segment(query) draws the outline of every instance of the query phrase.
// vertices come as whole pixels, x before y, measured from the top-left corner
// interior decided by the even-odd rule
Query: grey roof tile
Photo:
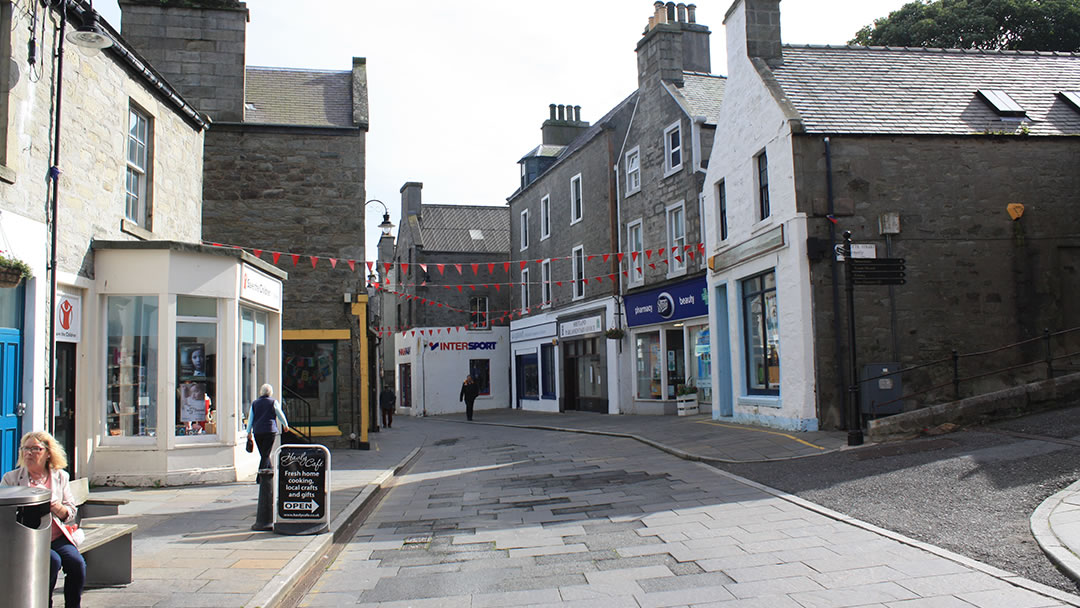
[[[720,107],[722,103],[726,84],[726,78],[722,76],[692,72],[685,72],[683,78],[684,83],[682,88],[677,90],[681,93],[692,116],[705,116],[707,124],[716,125],[720,114]]]
[[[1056,93],[1060,91],[1080,89],[1080,58],[1078,54],[870,47],[784,45],[784,64],[772,70],[791,104],[801,115],[806,132],[834,133],[931,134],[968,134],[1018,130],[1018,119],[1002,119],[976,90],[989,88],[1005,90],[1027,113],[1024,124],[1031,135],[1080,134],[1080,113]]]
[[[419,225],[423,245],[426,251],[453,252],[499,253],[509,255],[510,245],[510,208],[503,206],[453,205],[423,204],[421,210],[421,218]],[[479,240],[472,237],[477,230],[483,236]]]
[[[246,70],[245,97],[245,122],[252,123],[304,126],[342,127],[354,127],[352,100],[352,72],[255,67],[248,66]]]

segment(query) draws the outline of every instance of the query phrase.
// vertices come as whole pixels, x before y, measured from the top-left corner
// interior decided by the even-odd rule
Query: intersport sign
[[[465,351],[488,350],[495,350],[497,342],[493,341],[485,342],[432,342],[428,344],[431,351]]]

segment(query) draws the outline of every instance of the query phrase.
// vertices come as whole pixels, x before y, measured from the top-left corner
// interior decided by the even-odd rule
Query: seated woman
[[[64,591],[66,608],[79,608],[85,579],[86,565],[69,532],[63,524],[75,523],[76,507],[69,486],[69,477],[66,471],[67,460],[65,451],[47,431],[34,431],[24,435],[21,441],[17,468],[3,475],[0,485],[39,487],[51,491],[52,533],[49,594],[51,607],[51,594],[61,566],[65,573]]]

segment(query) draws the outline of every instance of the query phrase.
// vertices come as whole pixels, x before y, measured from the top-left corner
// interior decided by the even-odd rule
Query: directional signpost
[[[858,373],[855,326],[854,295],[854,285],[903,285],[906,281],[906,264],[904,258],[862,258],[852,256],[852,234],[847,230],[844,234],[843,256],[846,269],[846,286],[849,320],[849,345],[851,361],[851,378],[847,406],[848,444],[852,446],[863,444],[862,423],[859,408],[859,399],[860,387]]]
[[[328,530],[330,467],[330,451],[323,445],[289,444],[281,446],[276,454],[277,472],[277,494],[275,504],[274,532],[282,534],[300,535],[321,533]]]

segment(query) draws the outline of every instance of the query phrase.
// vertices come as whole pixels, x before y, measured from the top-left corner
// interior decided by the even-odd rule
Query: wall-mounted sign
[[[705,277],[699,277],[687,281],[643,292],[627,295],[625,301],[627,316],[627,324],[632,327],[674,321],[694,317],[708,315],[707,284]]]
[[[556,334],[557,326],[555,322],[550,322],[528,327],[516,329],[512,329],[510,333],[510,341],[513,343],[526,340],[543,338],[548,337],[554,337]]]
[[[277,494],[275,502],[274,532],[284,534],[316,534],[328,530],[330,471],[330,452],[324,445],[281,445],[276,454],[277,472]]]
[[[598,315],[596,316],[568,321],[560,321],[559,328],[559,334],[560,338],[565,338],[594,333],[602,331],[602,316]]]
[[[55,323],[55,340],[65,342],[80,342],[81,336],[81,296],[63,294],[58,292]]]
[[[398,355],[401,356],[409,356],[411,353],[411,347],[406,347],[402,348],[398,348]]]
[[[497,342],[493,341],[484,341],[482,342],[430,342],[428,345],[431,351],[466,351],[489,350],[495,350]]]
[[[715,272],[719,272],[730,267],[754,258],[784,246],[785,242],[783,224],[769,230],[709,258],[709,268]]]
[[[282,285],[281,281],[257,270],[244,263],[241,268],[241,275],[240,298],[276,310],[280,310],[282,294]]]

